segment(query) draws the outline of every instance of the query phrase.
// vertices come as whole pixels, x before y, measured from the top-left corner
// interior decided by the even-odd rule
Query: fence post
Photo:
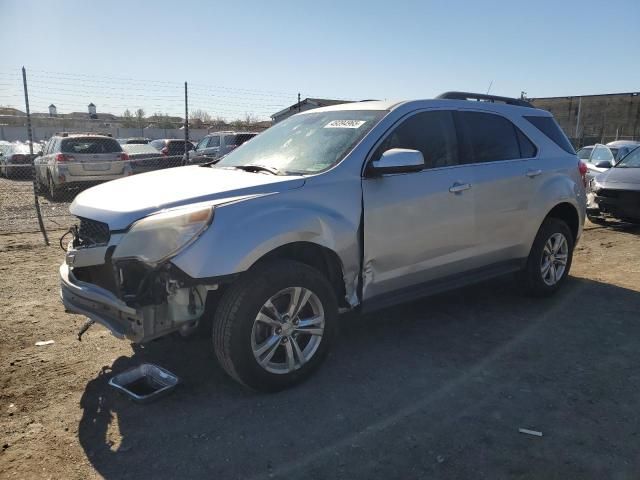
[[[33,137],[30,113],[27,83],[25,67],[23,65],[22,70],[23,83],[27,121],[28,134],[30,151],[30,155],[33,162]],[[39,203],[35,171],[35,164],[33,167],[33,174],[32,181],[33,185],[34,201],[39,227],[44,239],[45,245],[49,246],[49,242],[43,222]]]
[[[188,86],[186,80],[184,84],[185,104],[185,112],[184,133],[184,137],[185,141],[184,148],[184,157],[183,164],[187,166],[188,160],[188,156],[189,148],[188,150],[189,134],[188,109]]]

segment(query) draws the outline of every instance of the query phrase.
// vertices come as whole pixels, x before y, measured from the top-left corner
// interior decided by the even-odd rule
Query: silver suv
[[[280,390],[308,376],[325,358],[339,322],[339,312],[351,310],[369,311],[504,274],[517,273],[527,292],[536,295],[552,295],[566,280],[585,216],[584,166],[551,115],[517,99],[451,92],[436,99],[398,102],[372,101],[331,106],[303,112],[273,126],[216,163],[158,171],[100,185],[78,195],[69,210],[80,219],[60,270],[62,301],[69,311],[80,313],[110,329],[118,337],[141,343],[177,330],[185,334],[209,330],[219,362],[231,377],[255,390]]]
[[[107,135],[88,133],[61,133],[53,136],[34,160],[36,182],[42,191],[46,191],[52,200],[57,200],[63,196],[65,190],[86,186],[131,175],[132,171],[128,161],[128,157],[116,140]]]
[[[208,135],[198,142],[194,150],[189,153],[189,163],[193,164],[197,164],[219,159],[257,135],[255,132],[243,132],[223,131]]]

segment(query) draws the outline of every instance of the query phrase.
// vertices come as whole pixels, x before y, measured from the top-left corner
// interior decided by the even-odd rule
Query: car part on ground
[[[450,98],[445,99],[402,102],[359,102],[315,109],[289,117],[214,163],[159,171],[102,184],[78,195],[70,209],[80,220],[60,271],[62,300],[68,310],[84,315],[106,326],[117,336],[141,343],[176,331],[188,334],[210,323],[216,355],[226,372],[244,385],[264,391],[279,390],[307,378],[327,354],[337,323],[338,311],[376,309],[508,273],[519,272],[527,291],[538,296],[552,294],[565,282],[585,216],[585,168],[550,113],[486,94],[473,101]]]
[[[116,389],[125,394],[134,401],[138,403],[148,403],[170,393],[179,383],[179,378],[169,371],[154,364],[145,363],[115,375],[109,380],[109,384]]]

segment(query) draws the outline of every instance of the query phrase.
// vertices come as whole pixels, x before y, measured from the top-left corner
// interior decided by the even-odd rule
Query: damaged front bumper
[[[184,288],[173,288],[161,303],[144,305],[136,308],[129,305],[110,291],[97,285],[79,280],[74,274],[72,268],[64,262],[59,268],[60,282],[60,295],[65,308],[70,312],[83,315],[109,329],[115,337],[128,339],[135,343],[142,343],[181,329],[187,331],[197,324],[205,309],[205,302],[208,290],[216,289],[218,285],[195,285]]]
[[[111,292],[98,286],[77,280],[67,264],[63,263],[59,268],[60,282],[60,293],[61,299],[66,309],[71,312],[81,314],[109,329],[115,336],[122,339],[127,338],[135,342],[141,340],[136,332],[135,326],[140,326],[142,322],[142,312],[128,306]]]

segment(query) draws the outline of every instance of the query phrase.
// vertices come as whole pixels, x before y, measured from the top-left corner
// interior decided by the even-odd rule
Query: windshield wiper
[[[222,161],[222,157],[220,157],[203,163],[201,165],[202,167],[206,167],[214,165],[220,161],[221,159]]]
[[[274,167],[267,166],[261,165],[250,164],[248,165],[235,165],[230,167],[242,170],[249,172],[262,172],[262,171],[270,173],[274,175],[284,175],[281,171]]]

